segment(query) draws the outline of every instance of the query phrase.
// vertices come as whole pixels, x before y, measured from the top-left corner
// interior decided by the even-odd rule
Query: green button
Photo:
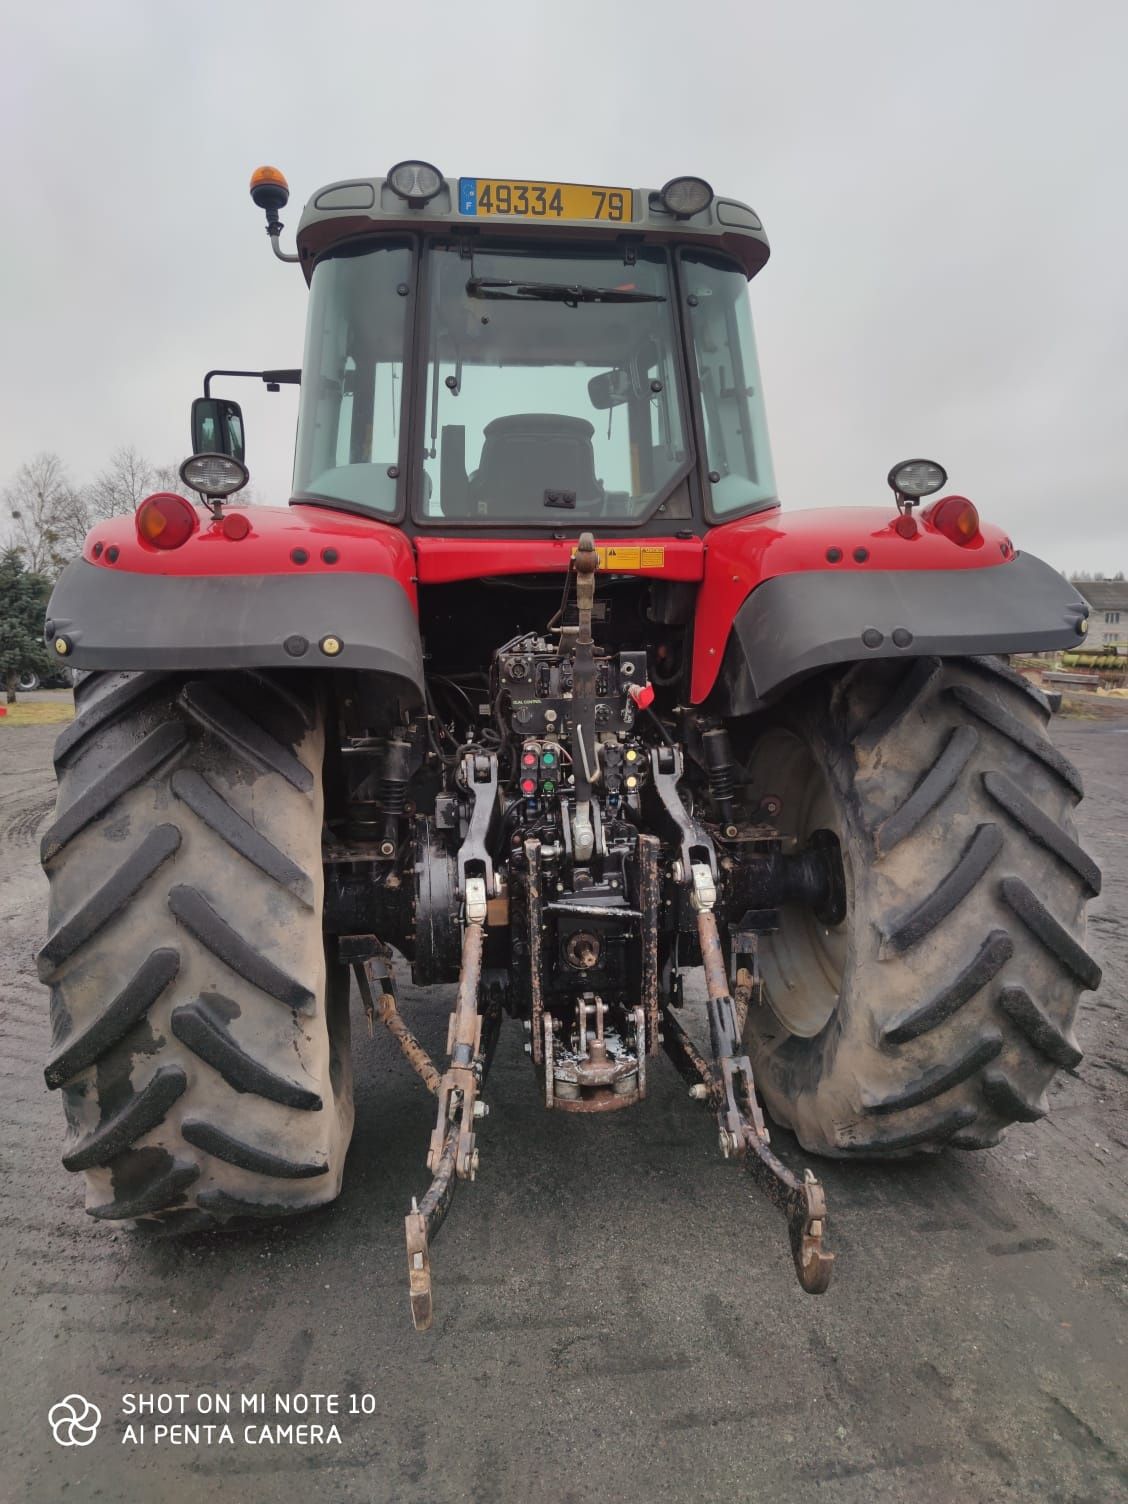
[[[545,751],[542,755],[541,761],[543,766],[550,767],[554,765],[556,761],[555,754],[549,751]]]
[[[552,796],[555,791],[555,784],[550,780],[546,780],[542,782],[541,787],[542,791],[545,796]]]

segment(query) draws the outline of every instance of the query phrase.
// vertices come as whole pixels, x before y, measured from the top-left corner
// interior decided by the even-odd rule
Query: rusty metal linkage
[[[429,1252],[429,1245],[441,1226],[452,1201],[457,1182],[455,1171],[456,1137],[449,1134],[434,1178],[421,1203],[413,1199],[412,1210],[405,1219],[405,1228],[409,1275],[409,1294],[413,1323],[416,1330],[428,1330],[432,1323],[433,1307]]]
[[[658,964],[658,921],[660,904],[659,861],[660,842],[657,837],[643,833],[638,837],[641,928],[642,1005],[646,1021],[646,1046],[640,1046],[640,1059],[644,1047],[653,1055],[661,1049]]]
[[[732,994],[736,1017],[738,1034],[742,1039],[749,1008],[754,996],[758,996],[760,981],[747,968],[741,967],[736,972]]]
[[[437,1095],[440,1087],[441,1076],[429,1054],[408,1027],[398,1009],[393,982],[385,960],[377,959],[354,965],[354,971],[370,1028],[375,1021],[381,1023],[393,1037],[408,1063],[433,1095]]]
[[[473,921],[464,927],[458,988],[448,1030],[448,1068],[437,1085],[438,1109],[427,1160],[434,1179],[421,1201],[414,1203],[405,1220],[410,1300],[414,1327],[426,1331],[432,1323],[433,1309],[429,1248],[452,1202],[458,1179],[473,1179],[479,1166],[473,1124],[489,1110],[478,1096],[492,1054],[490,1038],[483,1053],[483,1018],[478,1009],[484,939],[483,924]]]
[[[482,1020],[478,1007],[484,937],[483,925],[475,922],[466,925],[463,936],[461,964],[455,1005],[450,1018],[447,1046],[449,1065],[440,1083],[438,1094],[439,1103],[436,1124],[432,1134],[427,1162],[433,1173],[437,1171],[452,1124],[456,1126],[457,1140],[455,1167],[459,1178],[473,1178],[478,1166],[473,1123],[480,1112],[476,1107],[481,1075]]]
[[[417,1330],[429,1329],[433,1316],[429,1248],[449,1209],[457,1182],[459,1152],[466,1154],[466,1124],[474,1121],[476,1093],[480,1080],[475,1078],[468,1107],[461,1092],[461,1077],[455,1075],[454,1050],[451,1046],[452,1066],[442,1077],[431,1058],[398,1012],[388,947],[382,947],[376,956],[353,966],[370,1030],[377,1020],[387,1028],[413,1070],[419,1075],[430,1092],[440,1098],[439,1125],[435,1130],[442,1138],[438,1154],[428,1161],[433,1171],[433,1181],[421,1201],[414,1200],[405,1221],[410,1300],[413,1323]],[[481,1019],[477,1017],[477,992],[481,960],[481,925],[469,926],[463,949],[463,972],[469,958],[472,970],[470,999],[476,1047],[481,1041]],[[458,1003],[451,1024],[451,1039],[469,1032],[466,991],[460,986]],[[477,1158],[469,1132],[469,1156],[475,1168]],[[477,941],[466,944],[471,930],[477,930]]]
[[[705,972],[713,1070],[700,1078],[705,1098],[717,1113],[722,1153],[741,1159],[760,1190],[787,1218],[793,1259],[800,1284],[808,1293],[822,1293],[828,1288],[835,1258],[821,1246],[827,1218],[825,1192],[809,1169],[800,1181],[769,1148],[769,1136],[756,1095],[750,1062],[742,1050],[737,1005],[729,994],[722,944],[710,902],[696,904],[699,940]],[[688,1039],[679,1040],[669,1029],[673,1021],[667,1014],[668,1049],[682,1073],[700,1057]],[[740,985],[750,999],[754,979],[746,972]]]
[[[526,891],[531,1002],[531,1051],[534,1064],[540,1066],[544,1057],[542,1043],[544,1007],[543,992],[543,895],[540,859],[541,843],[533,837],[524,842],[527,869]]]

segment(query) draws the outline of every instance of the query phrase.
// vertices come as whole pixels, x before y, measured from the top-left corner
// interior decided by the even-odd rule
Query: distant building
[[[1115,648],[1121,654],[1128,653],[1128,580],[1074,580],[1070,581],[1090,606],[1090,618],[1086,646],[1090,651]]]

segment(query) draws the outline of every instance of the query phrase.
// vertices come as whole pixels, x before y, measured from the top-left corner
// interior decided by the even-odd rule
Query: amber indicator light
[[[928,509],[924,516],[931,526],[954,542],[962,546],[971,542],[979,536],[979,515],[976,507],[968,498],[952,495],[941,499]]]
[[[198,513],[189,501],[173,493],[156,493],[141,502],[135,515],[135,524],[139,538],[154,547],[167,550],[180,547],[192,536],[198,525]]]

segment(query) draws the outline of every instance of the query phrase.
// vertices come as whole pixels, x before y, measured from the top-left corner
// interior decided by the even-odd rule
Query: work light
[[[191,456],[180,468],[179,475],[188,487],[209,498],[224,498],[243,488],[248,483],[249,473],[244,465],[232,457],[212,453]]]
[[[691,175],[670,180],[660,191],[659,198],[667,209],[678,218],[688,218],[700,212],[710,204],[714,196],[713,189],[705,180]]]
[[[891,469],[887,478],[888,484],[899,497],[914,501],[931,494],[943,487],[947,481],[947,474],[943,467],[936,462],[919,458],[900,462]]]
[[[397,164],[389,171],[387,181],[389,186],[412,206],[420,206],[436,196],[443,184],[443,177],[439,170],[431,164],[421,161],[407,160]]]

